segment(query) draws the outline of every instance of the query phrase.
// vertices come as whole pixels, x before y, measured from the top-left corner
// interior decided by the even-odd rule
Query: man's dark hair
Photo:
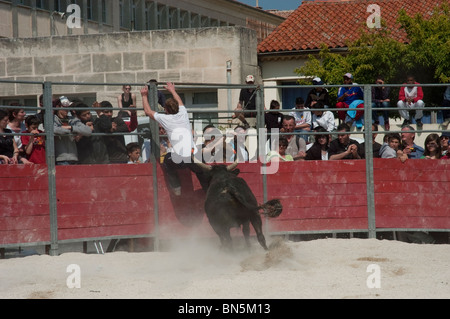
[[[337,128],[337,132],[338,131],[346,130],[344,131],[348,132],[350,131],[350,127],[349,125],[345,123],[341,123]]]
[[[295,104],[304,104],[304,99],[301,97],[297,97],[295,101]]]

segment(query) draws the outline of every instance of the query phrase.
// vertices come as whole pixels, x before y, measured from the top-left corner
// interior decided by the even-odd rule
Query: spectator
[[[141,163],[140,160],[141,150],[139,144],[135,142],[131,142],[126,145],[127,152],[129,161],[128,160],[128,164],[137,164]]]
[[[396,133],[390,133],[388,134],[387,135],[387,142],[383,144],[381,148],[379,153],[381,158],[396,158],[401,154],[396,152],[402,152],[400,149],[401,139],[400,134]]]
[[[165,95],[160,91],[158,89],[157,93],[158,101],[158,107],[159,111],[163,112],[164,110],[165,103],[166,99]],[[153,84],[157,85],[157,82],[158,83],[156,79],[152,79],[148,81],[149,84],[153,83]]]
[[[415,136],[415,132],[410,132],[415,130],[414,129],[413,127],[409,125],[405,125],[407,126],[402,127],[401,132],[402,144],[401,148],[403,152],[403,153],[407,155],[409,159],[420,159],[424,152],[424,149],[414,143]]]
[[[328,153],[330,138],[330,136],[327,131],[323,127],[319,126],[315,129],[315,132],[321,132],[325,134],[315,135],[315,140],[314,144],[310,147],[306,154],[305,160],[328,160]]]
[[[105,137],[97,135],[92,135],[88,136],[81,136],[77,141],[77,148],[79,164],[105,164],[109,163],[109,157],[107,148],[105,142]],[[84,124],[89,127],[92,133],[102,133],[98,127],[99,122],[98,118],[94,121],[92,121],[92,116],[90,110],[82,110],[78,108],[87,108],[88,106],[83,103],[78,103],[75,108],[75,114],[78,119]]]
[[[129,109],[128,111],[130,115],[130,119],[126,121],[123,121],[126,123],[129,132],[132,132],[137,129],[138,125],[137,113],[136,109],[135,111],[136,105],[130,105]]]
[[[390,91],[390,87],[386,87],[376,87],[372,88],[372,114],[373,120],[376,125],[379,125],[379,120],[376,108],[386,108],[390,107],[390,101],[389,97]],[[389,116],[389,110],[383,110],[382,112],[384,120],[384,125],[385,131],[390,131]],[[381,85],[385,83],[382,76],[378,76],[375,83]]]
[[[446,108],[447,109],[442,110],[444,122],[443,122],[442,126],[446,129],[450,122],[450,85],[448,85],[445,90],[443,98],[443,102],[442,106]]]
[[[19,107],[21,106],[17,103],[10,103],[10,106],[15,106],[18,108],[10,109],[8,110],[9,118],[9,122],[7,126],[13,133],[20,133],[26,130],[26,126],[24,122],[25,116],[26,118],[26,113],[24,109]],[[21,135],[15,135],[14,138],[16,143],[19,150],[19,156],[25,158],[26,155],[22,146]]]
[[[239,101],[237,105],[235,114],[233,114],[232,119],[237,118],[242,122],[245,129],[256,126],[256,94],[257,90],[254,88],[243,88],[240,90]],[[255,79],[253,75],[248,75],[245,81],[247,85],[252,86],[254,85]],[[251,110],[255,111],[246,113],[238,112],[242,110]]]
[[[224,140],[222,134],[219,129],[218,129],[213,125],[208,125],[204,127],[203,132],[204,142],[202,146],[202,161],[205,163],[222,162],[223,156],[222,152],[223,148],[223,144]],[[217,149],[221,153],[216,157],[215,153]]]
[[[329,153],[329,160],[354,159],[361,159],[360,155],[360,144],[356,140],[350,139],[350,134],[342,134],[350,132],[350,128],[348,124],[342,122],[337,128],[338,134],[338,138],[330,142]]]
[[[135,94],[131,92],[132,88],[130,85],[123,85],[122,89],[123,93],[118,96],[117,99],[118,103],[118,107],[122,109],[126,109],[127,110],[120,110],[118,114],[118,116],[123,117],[130,117],[131,115],[131,111],[127,109],[132,107],[136,107],[136,96]]]
[[[41,123],[42,126],[41,126],[43,129],[45,115],[45,111],[43,103],[43,94],[41,94],[38,99],[39,103],[38,107],[40,107],[40,109],[38,113],[36,115],[39,119]]]
[[[29,133],[34,135],[22,135],[21,138],[22,145],[27,158],[31,163],[38,164],[46,164],[45,138],[45,136],[39,134],[44,132],[38,129],[41,122],[38,115],[30,115],[26,117],[25,122],[27,129],[21,133]]]
[[[314,102],[322,102],[325,108],[328,108],[330,104],[329,99],[329,93],[327,89],[322,87],[318,87],[311,89],[308,94],[307,98],[305,102],[305,107],[308,108],[312,108],[313,101]],[[318,77],[317,77],[312,80],[313,85],[322,85],[324,84],[322,80]]]
[[[427,136],[424,143],[424,152],[422,156],[420,157],[423,159],[440,159],[442,156],[442,150],[440,142],[440,139],[438,134],[432,133]]]
[[[421,87],[417,86],[418,82],[416,82],[414,76],[408,76],[407,78],[406,85],[400,88],[399,95],[399,100],[396,107],[403,108],[408,108],[410,109],[421,108],[425,106],[425,104],[423,101],[423,91]],[[423,125],[421,120],[423,116],[423,110],[416,110],[411,111],[407,110],[398,110],[401,116],[404,120],[402,126],[410,125],[412,117],[414,117],[416,121],[418,129],[422,129]]]
[[[92,134],[91,128],[82,123],[80,119],[76,118],[69,119],[68,115],[69,111],[68,108],[60,105],[58,109],[54,111],[54,130],[55,136],[54,140],[55,150],[55,157],[56,165],[63,165],[78,164],[78,154],[76,142],[83,136],[88,136]]]
[[[278,143],[278,151],[273,150],[268,153],[266,157],[266,162],[275,161],[292,161],[294,160],[292,156],[291,155],[286,153],[287,148],[289,144],[287,139],[283,136],[280,136]]]
[[[359,109],[364,108],[364,95],[362,89],[354,85],[357,83],[353,83],[353,77],[351,73],[346,73],[343,78],[344,80],[344,84],[349,86],[340,87],[338,91],[336,108],[349,109]],[[359,128],[362,127],[362,121],[363,111],[338,111],[338,115],[339,119],[345,123],[349,123],[350,127],[355,120]]]
[[[300,160],[306,158],[306,141],[298,135],[294,134],[295,122],[294,117],[289,115],[284,115],[282,123],[282,128],[281,133],[292,133],[287,135],[281,135],[286,138],[288,142],[288,146],[286,150],[286,154],[288,154],[292,156],[294,160]],[[275,141],[273,141],[271,149],[274,150],[276,149],[274,145]]]
[[[244,127],[239,125],[235,127],[234,132],[234,136],[231,142],[232,147],[234,151],[237,156],[237,158],[240,163],[249,161],[249,153],[247,148],[245,144],[246,138],[246,131]],[[234,157],[233,161],[233,163],[235,159]]]
[[[268,134],[270,134],[272,128],[277,129],[281,129],[282,127],[282,122],[283,114],[279,112],[266,112],[265,115],[265,123]],[[280,103],[276,100],[272,100],[270,104],[270,110],[279,110],[280,108]],[[267,137],[270,138],[270,136]]]
[[[19,164],[19,150],[13,135],[0,135],[0,164]],[[9,119],[8,112],[4,111],[5,110],[0,109],[0,133],[13,133],[12,130],[8,129],[7,126]]]
[[[172,147],[170,142],[167,136],[167,134],[164,128],[160,125],[159,125],[160,145],[160,163],[163,164],[164,160],[166,154],[172,151]]]
[[[375,141],[376,138],[378,134],[378,125],[374,124],[372,124],[372,144],[373,154],[373,158],[379,158],[380,156],[379,151],[380,153],[380,149],[382,146],[381,144]],[[365,142],[364,142],[360,144],[360,155],[363,160],[365,157]]]
[[[447,147],[445,154],[445,155],[440,158],[443,159],[450,159],[450,143],[446,143],[448,144]]]
[[[109,162],[113,164],[128,163],[128,159],[127,152],[123,135],[116,135],[110,133],[128,133],[129,131],[128,127],[120,116],[113,117],[112,104],[108,101],[102,101],[100,104],[101,110],[101,114],[98,118],[94,123],[94,127],[101,133],[107,133],[110,135],[104,136],[104,141],[108,152]]]
[[[446,131],[447,132],[442,132],[441,136],[440,137],[440,141],[442,153],[443,156],[447,154],[447,150],[450,143],[449,142],[450,136],[450,132]]]
[[[289,115],[293,116],[295,120],[295,127],[294,132],[311,132],[312,121],[311,112],[306,110],[303,98],[301,97],[297,97],[295,103],[295,108],[291,109],[296,111],[289,112]],[[300,137],[304,139],[307,143],[309,140],[309,136],[301,133]]]
[[[319,127],[319,126],[325,129],[326,131],[331,132],[335,130],[336,126],[334,114],[330,111],[326,110],[320,110],[316,111],[312,111],[313,114],[312,119],[313,129],[315,129]],[[317,101],[319,102],[313,102],[312,104],[312,108],[315,109],[324,109],[324,106],[322,101]]]
[[[193,139],[192,130],[188,114],[182,100],[176,91],[174,84],[170,82],[164,87],[172,94],[173,98],[167,99],[165,105],[165,114],[161,114],[151,109],[148,100],[148,86],[141,89],[144,111],[150,118],[160,123],[166,131],[170,142],[172,146],[172,150],[166,154],[163,164],[163,168],[167,174],[170,188],[175,196],[181,196],[181,185],[177,169],[188,168],[196,174],[203,189],[206,191],[208,187],[208,179],[199,166],[193,162],[193,158],[198,150]]]

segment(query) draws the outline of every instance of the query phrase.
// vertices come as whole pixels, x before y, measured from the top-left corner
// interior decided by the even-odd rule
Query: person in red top
[[[45,139],[44,135],[38,135],[39,133],[43,133],[43,131],[37,129],[41,122],[37,115],[29,115],[25,120],[27,129],[21,133],[30,133],[35,135],[22,135],[21,138],[22,146],[26,155],[26,157],[31,163],[38,164],[46,164]]]
[[[400,88],[399,95],[399,100],[397,104],[398,108],[406,108],[415,109],[417,110],[412,111],[406,110],[398,110],[401,116],[404,120],[402,126],[410,125],[413,115],[416,121],[418,129],[422,129],[423,125],[421,120],[423,116],[423,111],[415,108],[422,108],[426,105],[423,101],[423,92],[422,87],[417,85],[421,83],[416,82],[414,76],[408,76],[407,79],[406,85]]]

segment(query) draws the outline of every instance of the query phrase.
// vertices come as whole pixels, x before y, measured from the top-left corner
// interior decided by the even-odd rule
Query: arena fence
[[[130,165],[119,164],[55,166],[52,93],[56,85],[108,85],[121,86],[123,83],[65,83],[10,81],[2,81],[19,85],[42,85],[45,111],[45,130],[47,165],[1,165],[0,181],[2,209],[0,216],[0,248],[40,245],[49,245],[51,255],[58,255],[58,244],[126,238],[153,238],[156,250],[160,240],[188,236],[194,233],[198,236],[216,237],[208,223],[203,210],[204,194],[195,176],[188,170],[180,171],[182,182],[182,195],[176,198],[168,190],[159,160],[159,133],[157,124],[151,120],[148,125],[151,132],[152,154],[149,163]],[[276,219],[264,219],[265,234],[274,235],[335,233],[365,233],[372,239],[380,231],[450,231],[450,214],[447,191],[450,185],[450,160],[409,160],[404,163],[390,159],[374,159],[372,151],[372,128],[368,125],[363,132],[351,132],[363,136],[367,144],[365,160],[315,161],[281,162],[273,175],[260,173],[274,164],[257,161],[239,164],[240,176],[246,180],[260,203],[273,198],[280,198],[283,205],[283,213]],[[374,85],[360,85],[364,90],[364,123],[372,123],[371,90]],[[204,85],[179,83],[176,90],[206,88],[233,90],[243,88],[237,85]],[[264,86],[257,90],[257,115],[259,129],[264,125]],[[149,101],[156,106],[157,85],[151,84]],[[215,110],[231,116],[232,110]],[[37,111],[38,107],[25,107],[26,111]],[[425,110],[438,111],[442,108],[427,108]],[[261,139],[258,129],[253,132]]]

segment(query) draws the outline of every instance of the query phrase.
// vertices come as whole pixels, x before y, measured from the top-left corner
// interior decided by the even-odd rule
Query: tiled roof
[[[264,10],[266,11],[276,15],[280,16],[284,18],[288,18],[294,11],[295,10]]]
[[[258,53],[271,53],[291,51],[319,49],[323,43],[330,48],[339,48],[347,46],[347,41],[356,40],[359,36],[361,28],[368,29],[366,22],[372,11],[368,12],[368,4],[379,4],[381,20],[386,22],[386,26],[392,33],[392,37],[402,42],[407,42],[406,33],[399,29],[399,25],[396,21],[400,9],[404,9],[409,16],[413,16],[418,12],[426,17],[431,15],[435,7],[449,0],[377,0],[371,1],[361,0],[338,2],[304,2],[281,24],[266,38],[258,46]]]

